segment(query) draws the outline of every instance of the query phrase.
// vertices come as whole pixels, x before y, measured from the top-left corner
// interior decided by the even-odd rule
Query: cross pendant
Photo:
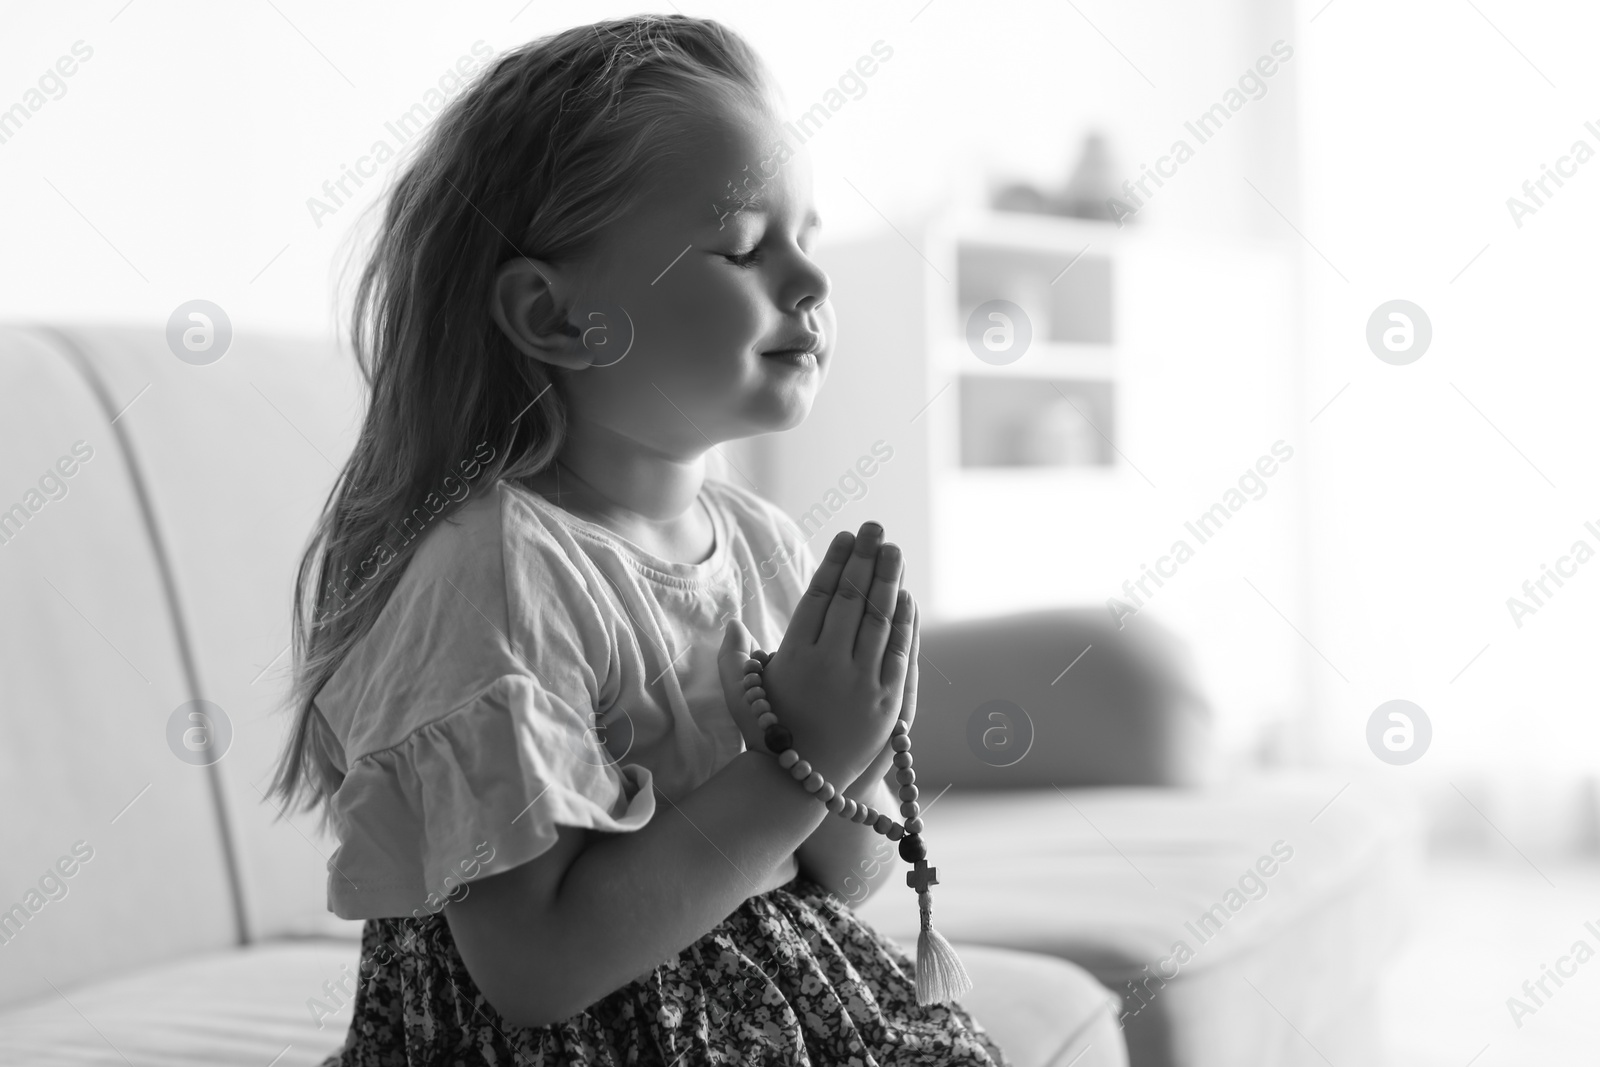
[[[915,860],[915,869],[905,875],[907,885],[920,893],[927,891],[929,887],[938,883],[936,868],[928,866],[924,859]]]

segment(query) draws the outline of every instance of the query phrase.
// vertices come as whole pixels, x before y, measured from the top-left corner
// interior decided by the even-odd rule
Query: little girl
[[[443,112],[391,195],[357,294],[353,339],[372,392],[362,431],[301,565],[296,593],[296,723],[274,787],[279,796],[320,808],[341,842],[328,867],[331,911],[365,921],[358,996],[340,1065],[457,1064],[1005,1064],[1004,1055],[958,1003],[918,1005],[909,958],[850,909],[898,864],[872,828],[831,816],[767,750],[742,688],[751,650],[772,650],[762,684],[799,752],[848,798],[893,813],[891,729],[914,716],[918,621],[898,552],[874,522],[835,538],[818,564],[789,518],[742,487],[705,477],[704,454],[722,441],[788,429],[804,419],[828,369],[835,329],[827,278],[809,257],[818,226],[805,161],[782,142],[769,82],[750,46],[714,21],[647,15],[574,29],[509,52]]]

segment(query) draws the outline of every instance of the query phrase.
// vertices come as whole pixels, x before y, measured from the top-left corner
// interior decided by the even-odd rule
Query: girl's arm
[[[557,844],[530,862],[475,882],[467,896],[446,906],[445,914],[460,953],[475,983],[509,1024],[540,1027],[563,1020],[671,958],[712,929],[750,897],[776,887],[792,853],[829,813],[766,753],[744,752],[675,804],[658,793],[656,813],[645,827],[627,834],[599,834],[560,825]]]

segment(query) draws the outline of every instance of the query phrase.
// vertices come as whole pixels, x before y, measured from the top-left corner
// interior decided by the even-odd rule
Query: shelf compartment
[[[992,244],[961,243],[957,248],[957,331],[964,331],[968,319],[979,306],[991,300],[1006,300],[1019,306],[1029,316],[1035,341],[1100,344],[1114,344],[1113,263],[1109,256],[1088,251],[1026,249]]]

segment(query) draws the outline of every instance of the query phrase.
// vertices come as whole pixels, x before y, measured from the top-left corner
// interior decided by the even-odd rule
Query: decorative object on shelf
[[[1082,410],[1063,395],[1047,401],[1038,418],[1017,425],[1015,452],[1018,466],[1082,466],[1100,463],[1100,443],[1094,427]]]
[[[959,376],[960,465],[966,468],[1003,467],[1112,468],[1115,464],[1115,382],[1075,379],[1008,378],[965,374]]]
[[[1102,133],[1091,132],[1084,139],[1078,163],[1056,201],[1057,213],[1072,217],[1109,220],[1113,218],[1108,201],[1117,194],[1107,139]]]
[[[1033,214],[1053,214],[1048,194],[1026,182],[1018,182],[1002,186],[991,195],[991,206],[998,211]]]
[[[927,865],[909,733],[905,720],[897,721],[891,739],[904,823],[897,823],[887,814],[847,798],[795,751],[791,732],[779,722],[762,686],[762,673],[771,654],[753,649],[745,664],[745,699],[756,716],[767,748],[778,757],[778,763],[834,814],[868,826],[899,844],[899,856],[914,867],[906,876],[907,885],[918,893],[920,921],[914,980],[919,1004],[946,1003],[973,989],[972,982],[949,942],[931,927],[932,901],[931,886],[937,884],[937,869]]]
[[[1061,190],[1042,190],[1028,183],[1014,183],[1003,186],[994,193],[991,202],[993,209],[1002,211],[1053,215],[1107,221],[1117,221],[1109,202],[1118,195],[1108,137],[1096,130],[1085,135],[1077,164]],[[1131,215],[1122,221],[1135,221],[1138,215]]]

